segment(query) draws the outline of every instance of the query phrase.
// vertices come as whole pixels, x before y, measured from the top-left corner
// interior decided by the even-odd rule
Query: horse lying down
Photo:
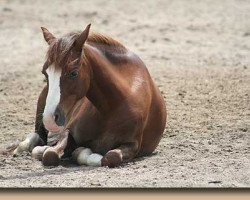
[[[32,157],[41,160],[45,166],[54,166],[58,165],[62,156],[71,156],[79,165],[102,166],[114,167],[122,163],[127,162],[136,157],[151,154],[157,146],[162,136],[166,122],[166,109],[164,101],[159,90],[154,83],[145,65],[138,56],[113,39],[96,33],[89,33],[90,25],[81,33],[70,33],[58,39],[45,28],[42,28],[45,41],[49,44],[46,61],[43,66],[42,71],[46,79],[46,83],[38,99],[35,128],[35,132],[30,134],[26,138],[14,151],[14,156],[23,151],[32,151]],[[48,145],[48,133],[57,135],[58,138],[54,146]]]

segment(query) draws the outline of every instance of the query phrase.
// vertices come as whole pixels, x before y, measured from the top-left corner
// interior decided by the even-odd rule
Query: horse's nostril
[[[55,122],[58,122],[59,118],[59,115],[57,114],[55,114]]]
[[[63,126],[65,122],[65,118],[63,114],[61,113],[63,112],[59,112],[61,111],[57,108],[54,114],[54,118],[55,122],[58,126]]]

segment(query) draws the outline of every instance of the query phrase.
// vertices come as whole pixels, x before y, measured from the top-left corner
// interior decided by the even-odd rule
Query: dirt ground
[[[33,131],[37,97],[44,84],[41,70],[44,60],[47,46],[42,37],[40,27],[45,26],[57,36],[76,30],[83,30],[88,23],[92,22],[92,30],[110,35],[138,54],[145,62],[153,78],[164,96],[168,111],[167,127],[163,137],[154,155],[111,169],[103,167],[98,168],[74,165],[66,163],[58,167],[43,167],[39,161],[32,160],[29,153],[23,153],[20,157],[0,156],[0,187],[154,187],[250,187],[250,19],[250,2],[246,0],[211,1],[179,0],[110,1],[102,0],[66,1],[52,0],[35,1],[21,0],[1,0],[0,6],[0,143],[5,144],[11,141],[22,140],[26,134]]]

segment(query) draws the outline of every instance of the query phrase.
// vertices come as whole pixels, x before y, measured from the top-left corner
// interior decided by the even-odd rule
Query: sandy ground
[[[91,21],[93,30],[109,35],[117,39],[140,56],[145,61],[151,74],[164,96],[168,110],[168,120],[166,130],[154,156],[138,159],[132,162],[113,169],[78,166],[66,163],[56,168],[44,168],[39,161],[32,160],[29,153],[25,153],[16,158],[0,156],[0,187],[250,187],[250,19],[250,2],[246,0],[233,1],[229,0],[225,1],[184,1],[179,0],[109,1],[104,0],[64,1],[53,0],[33,1],[19,0],[13,1],[1,0],[0,6],[0,143],[5,144],[11,141],[22,140],[28,132],[33,131],[37,96],[44,84],[41,72],[47,46],[42,37],[40,26],[44,26],[58,36],[74,30],[82,30]]]

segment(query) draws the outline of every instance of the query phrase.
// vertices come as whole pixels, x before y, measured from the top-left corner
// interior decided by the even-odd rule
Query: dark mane
[[[107,36],[97,33],[95,33],[91,32],[86,42],[88,44],[97,48],[112,62],[114,62],[121,61],[120,56],[121,55],[127,52],[127,50],[122,44],[115,40]],[[61,66],[66,63],[67,63],[67,59],[69,58],[73,46],[76,39],[79,35],[81,33],[77,32],[72,32],[60,38],[50,45],[49,49],[47,53],[48,61],[50,63],[55,63],[56,66]]]

